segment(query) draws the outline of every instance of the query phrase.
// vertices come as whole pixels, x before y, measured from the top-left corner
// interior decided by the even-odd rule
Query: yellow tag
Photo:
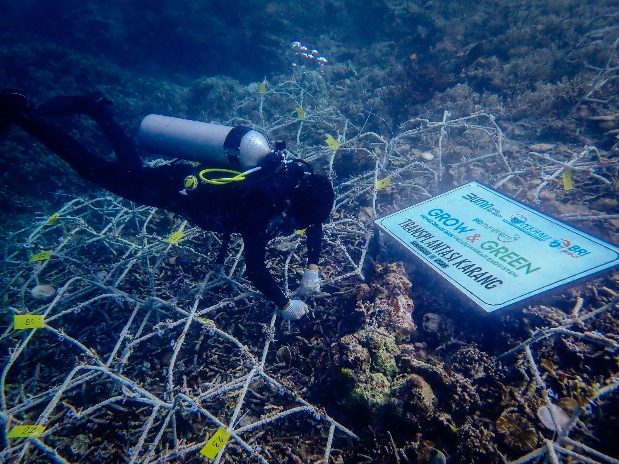
[[[295,109],[298,119],[304,120],[305,118],[305,111],[303,107],[297,106]]]
[[[215,459],[215,458],[219,452],[227,442],[231,434],[224,428],[220,427],[213,436],[200,451],[201,455],[206,457],[209,459]]]
[[[262,94],[266,94],[267,92],[267,90],[266,81],[262,81],[264,82],[259,83],[258,88],[258,93]]]
[[[180,241],[185,235],[182,231],[176,231],[172,233],[171,233],[169,237],[165,241],[169,243],[175,245],[179,243]]]
[[[335,151],[339,148],[341,144],[330,135],[328,135],[328,136],[325,140],[326,144],[334,151]]]
[[[41,251],[31,256],[30,261],[30,262],[34,262],[45,261],[51,258],[52,254],[52,250],[44,250],[46,251]]]
[[[8,434],[8,438],[20,438],[33,437],[38,438],[45,430],[47,426],[29,425],[21,425],[17,426],[14,426]]]
[[[24,329],[43,328],[45,324],[44,323],[44,315],[25,314],[27,315],[14,315],[14,330]]]
[[[566,168],[563,173],[562,175],[563,185],[564,190],[568,191],[573,189],[574,185],[572,175],[572,171],[570,168]]]
[[[54,213],[49,217],[47,221],[47,225],[54,225],[57,221],[59,217],[59,215],[58,213]]]
[[[391,185],[391,178],[387,177],[386,178],[379,180],[377,180],[375,185],[377,190],[379,190]]]
[[[306,229],[297,229],[299,230],[295,230],[295,233],[299,235],[305,235],[306,233]]]

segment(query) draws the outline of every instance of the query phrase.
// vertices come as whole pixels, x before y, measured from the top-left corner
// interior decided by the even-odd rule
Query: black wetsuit
[[[222,186],[201,185],[195,190],[186,195],[181,193],[185,177],[196,172],[196,168],[186,163],[178,163],[155,167],[143,167],[137,148],[134,143],[115,122],[107,105],[103,106],[87,114],[98,123],[104,134],[112,144],[117,160],[111,161],[93,155],[69,134],[68,130],[53,125],[46,118],[31,112],[20,111],[14,118],[16,123],[61,157],[82,177],[122,197],[137,203],[165,209],[183,216],[201,228],[224,233],[224,243],[221,250],[225,252],[230,233],[239,233],[243,240],[247,276],[256,287],[281,309],[287,304],[288,299],[273,279],[265,265],[265,248],[269,240],[276,236],[292,233],[296,229],[307,228],[307,262],[317,264],[320,253],[322,229],[322,224],[304,224],[297,221],[289,212],[291,191],[297,185],[298,173],[291,169],[272,173],[257,172],[248,176],[246,180]],[[219,259],[223,260],[224,254],[220,253]]]

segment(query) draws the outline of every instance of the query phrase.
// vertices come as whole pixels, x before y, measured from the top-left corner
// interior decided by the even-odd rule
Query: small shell
[[[433,160],[435,156],[434,155],[432,152],[428,151],[425,151],[420,154],[420,156],[421,158],[427,161],[429,161]]]
[[[31,295],[34,299],[41,300],[47,300],[53,297],[56,293],[56,289],[52,286],[48,284],[41,284],[34,287],[31,291]]]
[[[590,116],[589,118],[590,120],[601,121],[613,121],[616,119],[616,115],[599,115],[595,116]]]
[[[546,428],[553,431],[560,431],[564,429],[568,423],[570,418],[568,414],[561,408],[554,404],[549,405],[551,406],[541,406],[537,411],[537,415],[539,419]]]
[[[551,150],[555,148],[555,144],[543,143],[538,143],[540,144],[536,144],[529,146],[529,151],[538,152],[546,152]]]

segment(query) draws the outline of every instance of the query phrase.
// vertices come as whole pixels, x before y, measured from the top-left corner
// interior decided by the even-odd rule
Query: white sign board
[[[619,248],[598,239],[541,213],[476,182],[472,182],[448,192],[375,221],[382,228],[488,312],[507,306],[545,291],[619,264]]]

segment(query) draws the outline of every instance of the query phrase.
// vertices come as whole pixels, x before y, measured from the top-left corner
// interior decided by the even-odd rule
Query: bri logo
[[[579,258],[589,254],[591,252],[579,246],[574,244],[570,241],[566,239],[555,239],[550,242],[549,245],[552,248],[558,249],[559,251],[568,255],[574,258]]]

